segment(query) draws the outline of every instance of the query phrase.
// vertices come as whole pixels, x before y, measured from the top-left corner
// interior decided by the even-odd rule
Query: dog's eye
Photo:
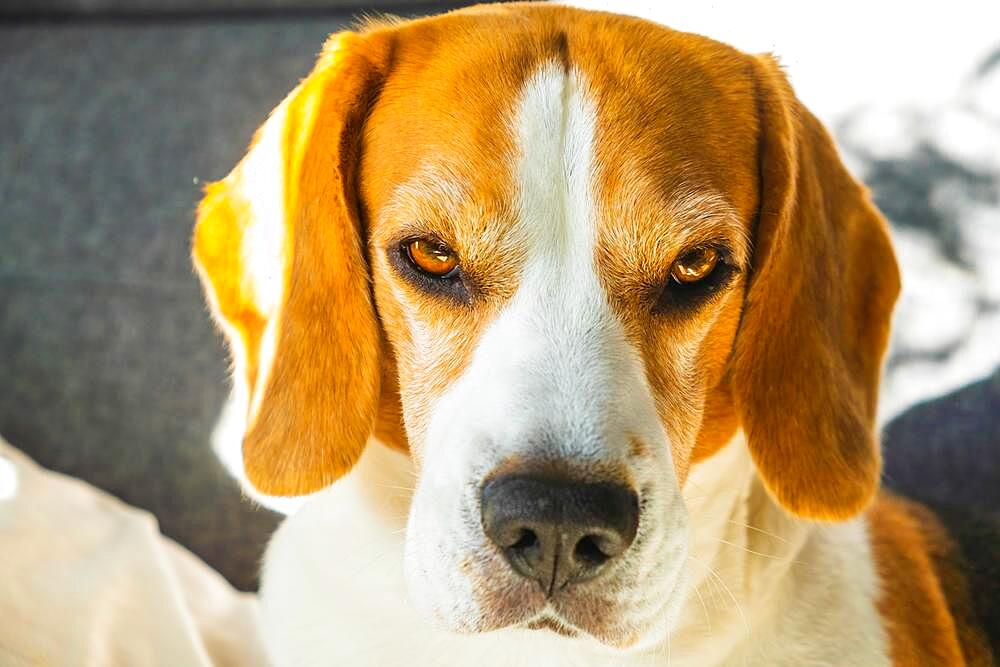
[[[671,278],[681,284],[692,284],[703,280],[712,274],[719,262],[719,252],[714,248],[707,246],[692,250],[684,254],[673,263],[670,272]]]
[[[669,278],[660,292],[653,310],[663,314],[681,312],[693,309],[720,293],[731,283],[733,278],[739,271],[728,259],[730,255],[724,248],[716,245],[704,245],[689,250],[678,257],[670,267]]]
[[[445,278],[454,274],[458,268],[458,259],[454,252],[443,243],[425,239],[416,239],[406,242],[404,246],[408,259],[417,269],[425,274],[435,278]]]

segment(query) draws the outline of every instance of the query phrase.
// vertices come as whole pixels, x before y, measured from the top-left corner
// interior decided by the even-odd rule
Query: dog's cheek
[[[419,319],[405,292],[397,283],[396,279],[384,267],[375,278],[375,292],[382,329],[395,364],[396,389],[398,393],[400,415],[411,455],[418,467],[423,459],[424,436],[430,403],[435,399],[426,378],[433,375],[434,358],[421,343],[429,337],[426,327]]]
[[[707,447],[710,453],[727,442],[737,427],[732,400],[725,383],[726,369],[739,321],[739,298],[743,291],[737,287],[717,303],[685,323],[651,319],[643,324],[642,329],[646,334],[639,344],[645,362],[647,378],[660,419],[668,435],[675,476],[682,487],[692,464],[703,456]]]
[[[445,456],[443,450],[452,439],[450,432],[437,433],[435,438],[428,438],[426,425],[429,421],[429,414],[436,408],[440,411],[439,398],[425,395],[411,385],[404,393],[409,429],[418,433],[410,436],[419,439],[421,466],[407,522],[404,559],[405,576],[411,604],[429,621],[453,631],[470,631],[464,626],[474,623],[480,612],[475,607],[470,585],[459,569],[461,550],[467,547],[469,527],[462,525],[462,467],[466,457],[455,446],[451,456]],[[411,368],[407,370],[411,380],[419,376],[420,370]]]
[[[644,352],[648,382],[658,418],[667,437],[669,452],[654,452],[655,455],[668,455],[673,469],[673,476],[682,484],[687,475],[691,450],[702,418],[703,393],[699,391],[698,369],[696,363],[697,345],[689,341],[680,340],[657,332],[651,335]]]
[[[474,632],[479,630],[483,614],[477,601],[475,582],[468,574],[468,568],[462,560],[480,547],[473,538],[474,533],[461,510],[463,500],[459,494],[442,493],[440,486],[423,480],[418,483],[407,524],[404,559],[404,570],[411,604],[427,619],[451,631]]]
[[[434,440],[428,437],[428,430],[440,399],[459,379],[468,365],[482,332],[492,313],[487,309],[463,309],[437,302],[434,298],[422,295],[392,276],[386,276],[377,282],[376,293],[384,332],[395,358],[402,417],[411,453],[419,467],[427,455],[426,448],[448,444],[439,438]]]

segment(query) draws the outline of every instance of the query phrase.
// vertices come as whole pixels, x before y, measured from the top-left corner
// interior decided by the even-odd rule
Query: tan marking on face
[[[681,484],[685,479],[692,452],[703,424],[708,395],[712,394],[717,402],[726,395],[715,390],[722,379],[738,323],[743,291],[742,273],[736,273],[720,295],[689,311],[652,312],[662,290],[671,288],[670,267],[677,257],[691,248],[707,243],[721,243],[732,253],[727,259],[741,272],[745,269],[748,244],[746,226],[735,211],[719,197],[705,195],[697,198],[687,196],[680,206],[654,206],[647,202],[644,215],[641,211],[624,213],[625,218],[642,221],[621,225],[609,224],[598,251],[611,301],[636,347],[641,350],[660,416],[670,437],[674,466]],[[619,196],[618,201],[640,200],[645,192],[629,198]],[[718,447],[727,441],[715,438]],[[617,204],[614,209],[623,212],[624,206]],[[660,212],[660,220],[648,211]]]
[[[508,117],[521,83],[550,45],[527,44],[522,37],[506,43],[489,29],[490,18],[481,14],[473,25],[466,13],[444,20],[409,24],[399,40],[393,77],[387,82],[367,124],[360,189],[370,226],[369,252],[376,300],[383,329],[395,356],[406,434],[416,446],[412,452],[419,463],[432,404],[461,375],[484,329],[516,291],[525,259],[526,240],[512,208],[516,196],[513,180],[514,135]],[[387,259],[401,239],[427,235],[446,243],[457,255],[471,298],[464,304],[429,294],[401,276]],[[429,60],[427,47],[445,38],[455,47],[438,52]],[[509,22],[498,20],[496,31],[516,30]],[[462,30],[463,23],[476,29]]]

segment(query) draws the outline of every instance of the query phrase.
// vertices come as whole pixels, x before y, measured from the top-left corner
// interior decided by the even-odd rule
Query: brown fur
[[[995,664],[986,638],[976,624],[965,577],[959,568],[956,547],[935,515],[923,506],[883,492],[868,514],[874,557],[883,587],[878,603],[889,633],[891,656],[895,665],[919,667],[925,665],[990,667]]]

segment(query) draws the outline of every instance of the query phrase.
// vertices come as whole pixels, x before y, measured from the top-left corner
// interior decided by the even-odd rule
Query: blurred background
[[[228,389],[225,352],[209,321],[187,253],[194,211],[203,183],[223,177],[240,158],[256,126],[309,69],[325,37],[363,15],[384,11],[409,16],[451,9],[458,5],[399,1],[370,7],[339,0],[0,0],[0,434],[45,466],[84,479],[155,515],[164,533],[190,548],[243,589],[254,589],[260,552],[278,517],[247,502],[210,451],[209,436]],[[865,181],[891,222],[904,279],[882,400],[888,483],[919,496],[986,511],[1000,510],[1000,122],[1000,6],[996,3],[752,3],[676,3],[582,0],[572,4],[649,17],[671,27],[701,33],[749,51],[770,51],[781,57],[802,100],[834,131],[849,166]]]

